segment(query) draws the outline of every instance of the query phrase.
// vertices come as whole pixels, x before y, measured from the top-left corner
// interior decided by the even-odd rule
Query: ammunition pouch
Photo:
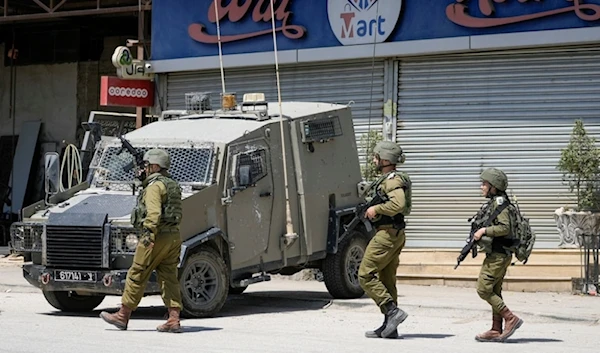
[[[398,214],[392,217],[383,215],[376,221],[372,222],[374,227],[376,228],[386,226],[391,226],[396,229],[401,230],[405,228],[406,226],[404,218],[404,215],[400,214]]]
[[[493,246],[494,238],[486,235],[484,235],[476,242],[479,251],[483,253],[490,254],[493,252]]]

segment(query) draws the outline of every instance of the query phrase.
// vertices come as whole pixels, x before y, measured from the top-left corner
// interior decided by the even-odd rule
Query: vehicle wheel
[[[43,294],[48,303],[56,309],[67,312],[82,312],[91,311],[101,304],[105,297],[104,295],[85,296],[76,294],[75,292],[63,291],[43,291]]]
[[[248,287],[249,286],[241,287],[231,287],[230,285],[229,290],[229,294],[231,294],[238,295],[243,293]]]
[[[325,258],[322,269],[324,282],[328,291],[334,298],[341,299],[350,299],[362,297],[365,291],[360,287],[358,275],[358,271],[367,246],[367,241],[364,235],[358,231],[352,231],[344,241],[339,245],[337,254],[330,254]]]
[[[212,316],[221,310],[227,298],[229,289],[229,282],[227,266],[219,253],[213,249],[206,247],[191,255],[185,262],[180,278],[180,286],[183,304],[183,315],[190,317],[208,317]]]

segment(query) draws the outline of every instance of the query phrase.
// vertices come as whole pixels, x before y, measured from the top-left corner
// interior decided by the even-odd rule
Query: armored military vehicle
[[[360,195],[361,177],[350,106],[313,102],[284,102],[280,105],[264,101],[264,94],[250,94],[240,103],[227,108],[212,109],[205,95],[194,95],[195,101],[187,110],[163,112],[159,120],[128,133],[124,137],[139,153],[158,146],[168,151],[172,160],[170,173],[182,188],[184,212],[181,233],[183,242],[179,267],[180,288],[184,305],[183,314],[192,317],[212,316],[221,309],[230,293],[240,294],[250,284],[269,280],[271,274],[291,275],[303,269],[322,269],[325,286],[334,298],[354,298],[364,295],[358,283],[358,268],[370,236],[364,226],[344,233],[344,225],[354,218],[354,209],[363,201]],[[123,168],[135,160],[119,138],[99,139],[89,169],[87,181],[63,192],[57,192],[59,158],[56,152],[46,155],[46,199],[22,209],[22,221],[11,226],[11,241],[14,249],[31,257],[31,262],[23,265],[23,275],[30,284],[41,289],[49,304],[62,311],[89,311],[98,306],[106,295],[121,295],[124,288],[125,278],[138,242],[138,234],[129,221],[139,188],[133,169]],[[161,293],[154,274],[145,290],[146,295]],[[286,191],[284,168],[289,176]]]

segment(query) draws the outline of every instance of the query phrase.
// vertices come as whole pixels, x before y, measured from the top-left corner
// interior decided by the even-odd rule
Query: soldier
[[[143,190],[139,193],[138,204],[132,213],[132,223],[141,233],[132,264],[127,274],[125,288],[122,298],[122,305],[119,311],[113,314],[102,312],[100,318],[122,330],[126,330],[131,313],[136,309],[143,295],[144,290],[152,272],[156,270],[164,304],[168,309],[168,319],[166,323],[157,327],[157,331],[181,333],[180,320],[180,311],[182,307],[181,295],[177,275],[177,270],[182,242],[180,236],[179,227],[182,216],[181,190],[177,182],[172,179],[167,172],[170,165],[170,158],[166,151],[159,149],[151,149],[145,153],[143,159],[145,163],[145,173],[141,175]]]
[[[475,221],[485,222],[489,219],[497,208],[505,204],[505,208],[495,217],[490,226],[479,229],[474,235],[478,246],[486,255],[481,268],[477,284],[477,294],[491,305],[493,312],[492,328],[486,332],[476,335],[475,339],[480,342],[503,341],[509,337],[522,325],[523,321],[512,313],[506,306],[502,298],[502,283],[512,259],[512,254],[509,249],[513,243],[511,235],[511,218],[509,210],[506,206],[510,201],[505,193],[508,183],[506,174],[497,168],[490,168],[483,171],[481,175],[481,190],[483,196],[490,199],[476,215]],[[505,326],[503,330],[503,319]]]
[[[405,156],[400,146],[390,141],[382,141],[375,146],[374,151],[373,162],[383,175],[369,187],[369,191],[382,193],[386,201],[367,209],[365,216],[370,219],[376,231],[374,237],[370,240],[359,268],[359,281],[361,286],[369,296],[379,307],[384,316],[384,321],[381,327],[365,333],[368,338],[398,338],[397,326],[407,318],[408,314],[397,307],[396,273],[399,262],[399,255],[405,244],[405,225],[404,216],[409,214],[411,209],[411,186],[410,179],[406,173],[400,173],[396,171],[396,164],[404,163]]]

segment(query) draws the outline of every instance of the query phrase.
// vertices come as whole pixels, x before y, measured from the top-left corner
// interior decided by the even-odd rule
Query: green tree
[[[588,135],[581,119],[576,120],[567,147],[561,150],[561,158],[556,168],[563,173],[563,182],[569,185],[571,192],[576,191],[577,204],[578,210],[590,210],[595,211],[599,210],[599,201],[598,192],[600,169],[600,149],[595,145],[596,141],[594,137]]]
[[[361,165],[361,170],[362,176],[365,181],[372,181],[376,179],[379,173],[376,166],[370,161],[372,157],[374,148],[378,142],[383,141],[383,136],[381,132],[376,130],[372,130],[367,133],[365,133],[361,136],[360,143],[360,149],[366,152],[366,164]]]

